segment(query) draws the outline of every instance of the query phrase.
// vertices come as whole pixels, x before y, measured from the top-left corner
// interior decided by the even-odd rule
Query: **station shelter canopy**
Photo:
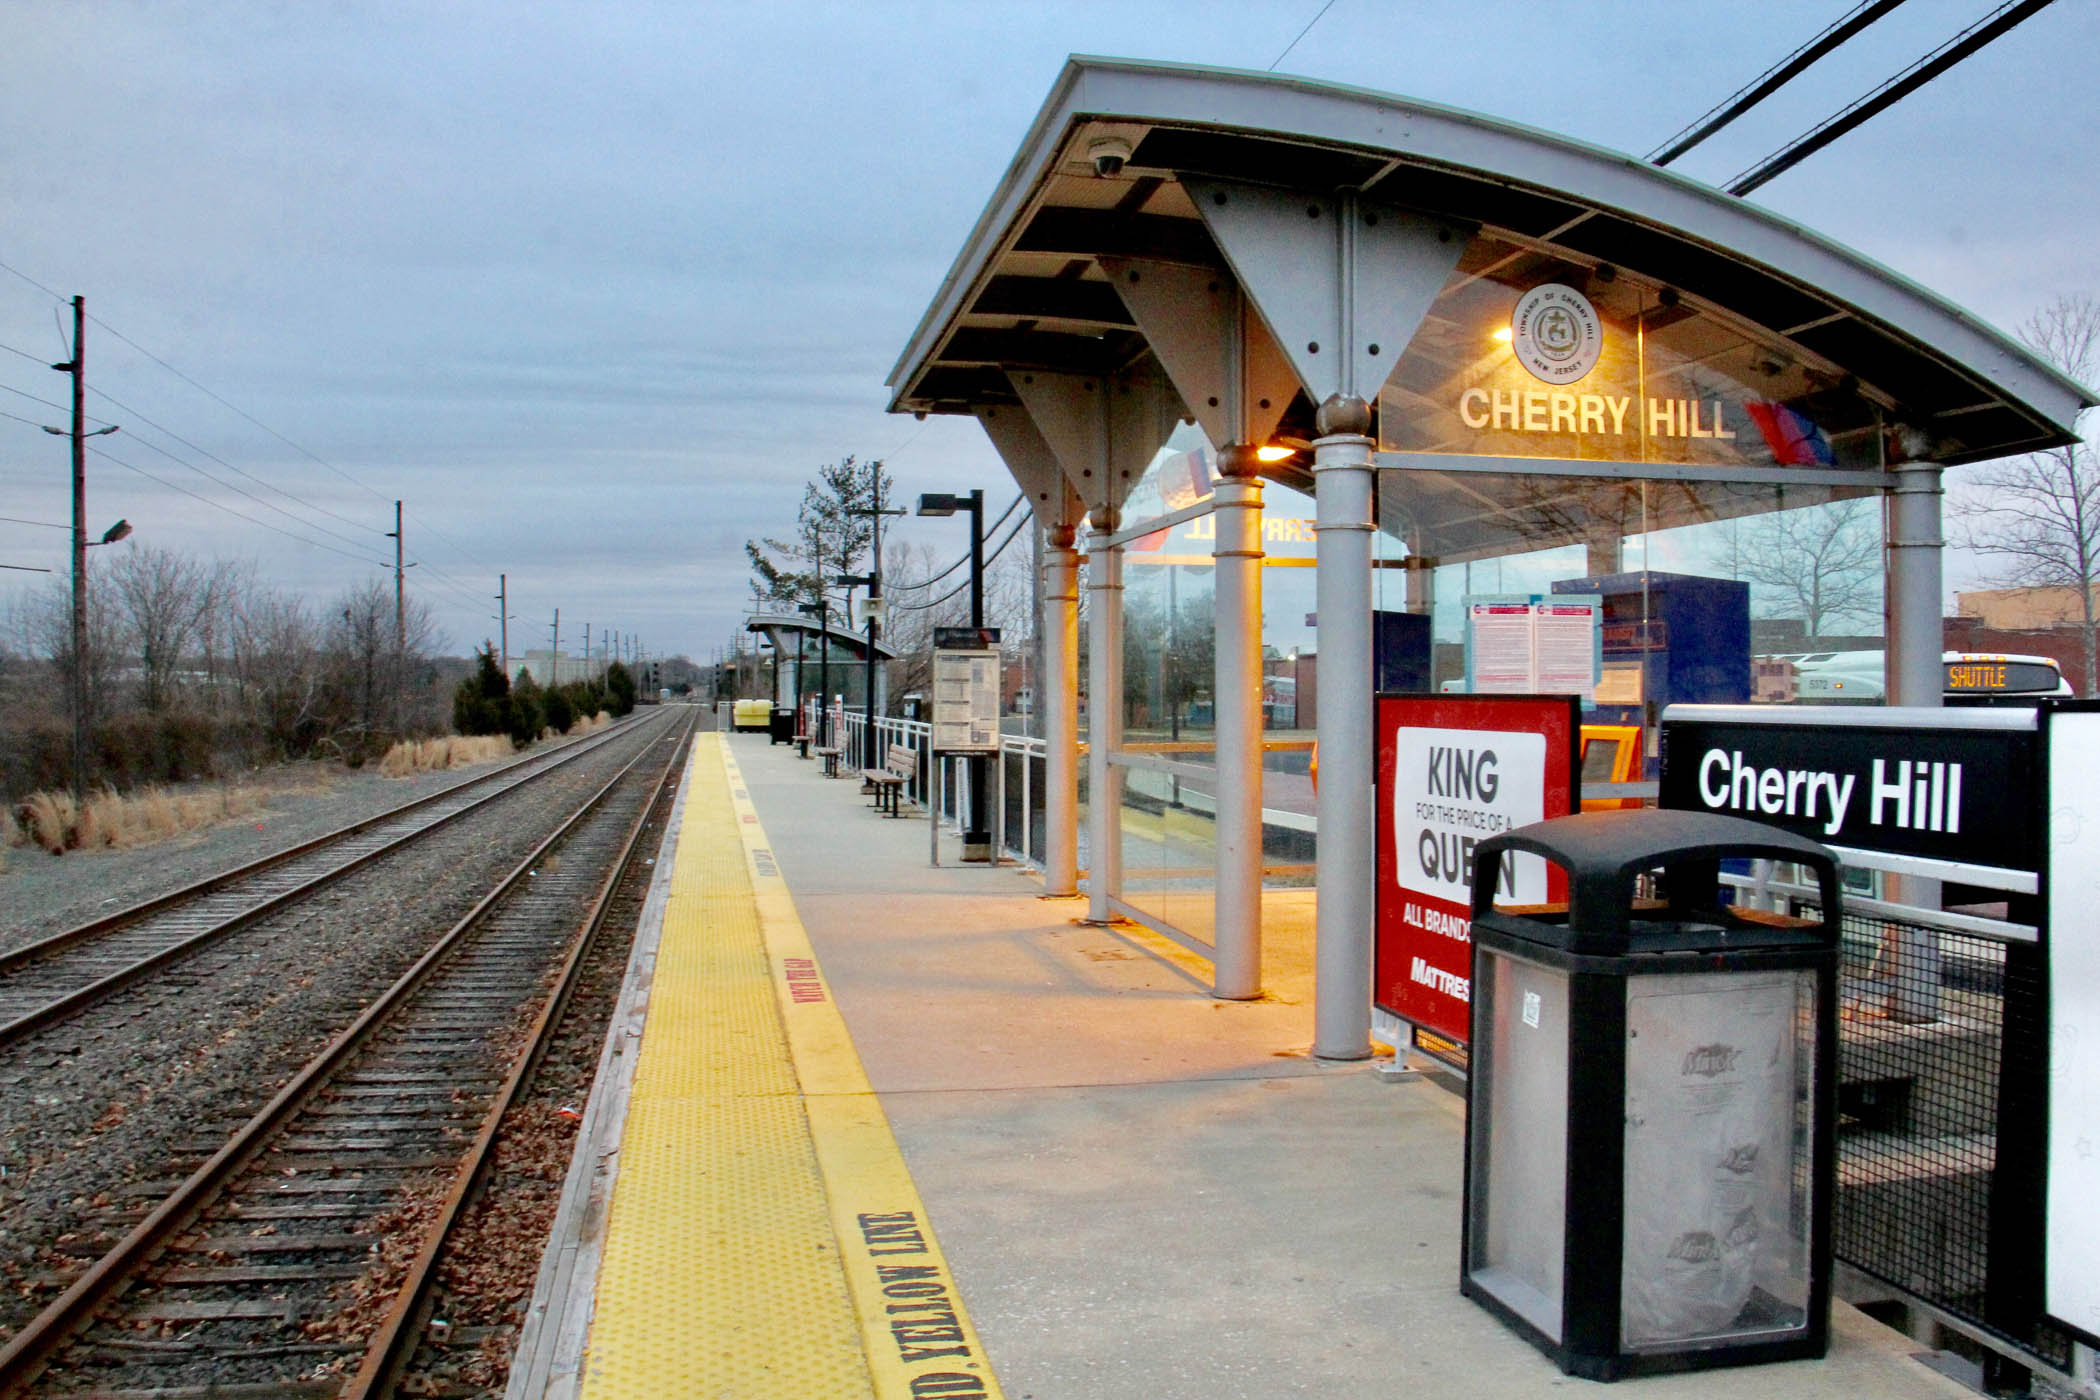
[[[1640,478],[1641,529],[1667,528],[1887,488],[1889,469],[1911,460],[1951,465],[2063,445],[2092,395],[1998,332],[1885,268],[1755,205],[1634,158],[1544,132],[1406,98],[1277,75],[1073,57],[892,373],[893,411],[981,415],[1024,402],[1034,376],[1154,377],[1167,387],[1167,411],[1201,423],[1211,440],[1303,448],[1316,436],[1315,407],[1341,375],[1373,409],[1384,471],[1378,523],[1417,553],[1451,562],[1577,542],[1628,510],[1628,481]],[[1229,421],[1188,343],[1206,299],[1240,290],[1260,314],[1244,317],[1238,420]],[[1343,288],[1303,250],[1340,237],[1351,246]],[[1266,466],[1272,478],[1309,490],[1309,453]],[[1538,332],[1513,346],[1511,326]]]

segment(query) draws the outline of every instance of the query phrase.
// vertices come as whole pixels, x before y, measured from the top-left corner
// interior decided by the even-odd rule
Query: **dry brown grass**
[[[580,737],[595,732],[608,726],[612,722],[610,714],[601,710],[594,715],[577,719],[565,733],[570,737]]]
[[[418,741],[403,741],[392,746],[379,762],[379,772],[386,777],[406,777],[419,772],[441,771],[468,766],[508,756],[514,751],[508,736],[486,735],[482,736],[449,736]]]
[[[19,805],[10,826],[10,840],[33,844],[56,855],[67,850],[140,847],[243,816],[262,806],[262,795],[249,787],[221,784],[180,791],[155,785],[125,796],[107,788],[91,795],[82,807],[67,792],[37,791]]]

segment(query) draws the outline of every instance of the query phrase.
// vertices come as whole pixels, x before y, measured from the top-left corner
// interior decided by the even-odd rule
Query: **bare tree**
[[[90,720],[104,708],[118,660],[123,653],[122,626],[108,589],[98,578],[98,562],[90,559],[87,592],[86,667]],[[75,666],[71,583],[55,581],[28,600],[26,628],[36,653],[49,661],[56,673],[55,696],[69,695]],[[51,708],[62,712],[66,707],[62,700]]]
[[[404,608],[403,645],[396,649],[394,593],[391,584],[375,579],[344,592],[331,607],[322,653],[323,684],[336,696],[331,726],[336,743],[348,755],[363,755],[403,728],[404,691],[411,678],[426,669],[425,661],[435,633],[428,605],[411,599]]]
[[[2061,589],[2076,594],[2083,647],[2083,695],[2100,694],[2100,656],[2095,655],[2100,636],[2094,593],[2100,582],[2100,457],[2088,443],[2075,444],[1978,467],[1968,481],[1975,493],[1957,506],[1961,544],[2005,562],[1989,581],[2001,586]],[[2019,339],[2079,382],[2088,383],[2100,372],[2100,300],[2082,294],[2059,297],[2018,328]]]
[[[321,629],[302,599],[290,594],[251,586],[240,589],[232,608],[230,642],[235,693],[241,709],[268,750],[277,757],[307,752],[319,727]]]
[[[1733,563],[1738,577],[1764,590],[1754,601],[1761,615],[1800,617],[1803,622],[1809,649],[1816,649],[1830,622],[1846,616],[1868,621],[1879,613],[1882,594],[1882,549],[1879,531],[1866,501],[1850,500],[1810,508],[1776,511],[1743,525],[1739,535],[1741,551]]]
[[[148,713],[168,710],[175,699],[187,650],[192,646],[211,601],[212,573],[200,562],[159,546],[131,544],[124,547],[108,567],[109,591],[114,600],[130,647],[139,662],[139,700]]]

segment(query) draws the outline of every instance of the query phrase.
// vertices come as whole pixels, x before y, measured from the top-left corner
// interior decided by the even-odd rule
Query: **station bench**
[[[875,809],[893,817],[900,815],[899,806],[901,794],[906,784],[917,772],[917,753],[908,745],[892,743],[888,747],[883,768],[862,770],[863,781],[875,794]]]
[[[832,746],[818,746],[810,749],[810,753],[824,761],[824,777],[833,778],[839,776],[838,768],[841,749],[835,745]]]

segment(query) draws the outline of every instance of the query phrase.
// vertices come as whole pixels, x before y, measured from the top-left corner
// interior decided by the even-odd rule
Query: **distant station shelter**
[[[1977,319],[1847,249],[1744,201],[1627,155],[1409,98],[1267,74],[1080,57],[1070,60],[892,373],[893,411],[978,417],[1044,530],[1045,875],[1051,894],[1080,888],[1078,598],[1087,589],[1086,890],[1093,919],[1134,918],[1198,947],[1214,964],[1217,996],[1259,995],[1263,905],[1312,873],[1316,892],[1316,1054],[1344,1059],[1368,1054],[1373,882],[1373,686],[1450,687],[1468,598],[1606,593],[1620,648],[1693,651],[1711,640],[1649,608],[1711,579],[1754,594],[1744,616],[1795,616],[1813,634],[1880,635],[1892,703],[1935,705],[1941,693],[1941,474],[1946,467],[2066,444],[2092,395]],[[1606,668],[1596,701],[1644,719],[1643,671]],[[1317,820],[1316,857],[1289,846]],[[1748,677],[1748,623],[1730,646]],[[1866,532],[1865,575],[1844,553]],[[1318,739],[1317,797],[1303,772]],[[1283,682],[1287,658],[1317,658]]]

